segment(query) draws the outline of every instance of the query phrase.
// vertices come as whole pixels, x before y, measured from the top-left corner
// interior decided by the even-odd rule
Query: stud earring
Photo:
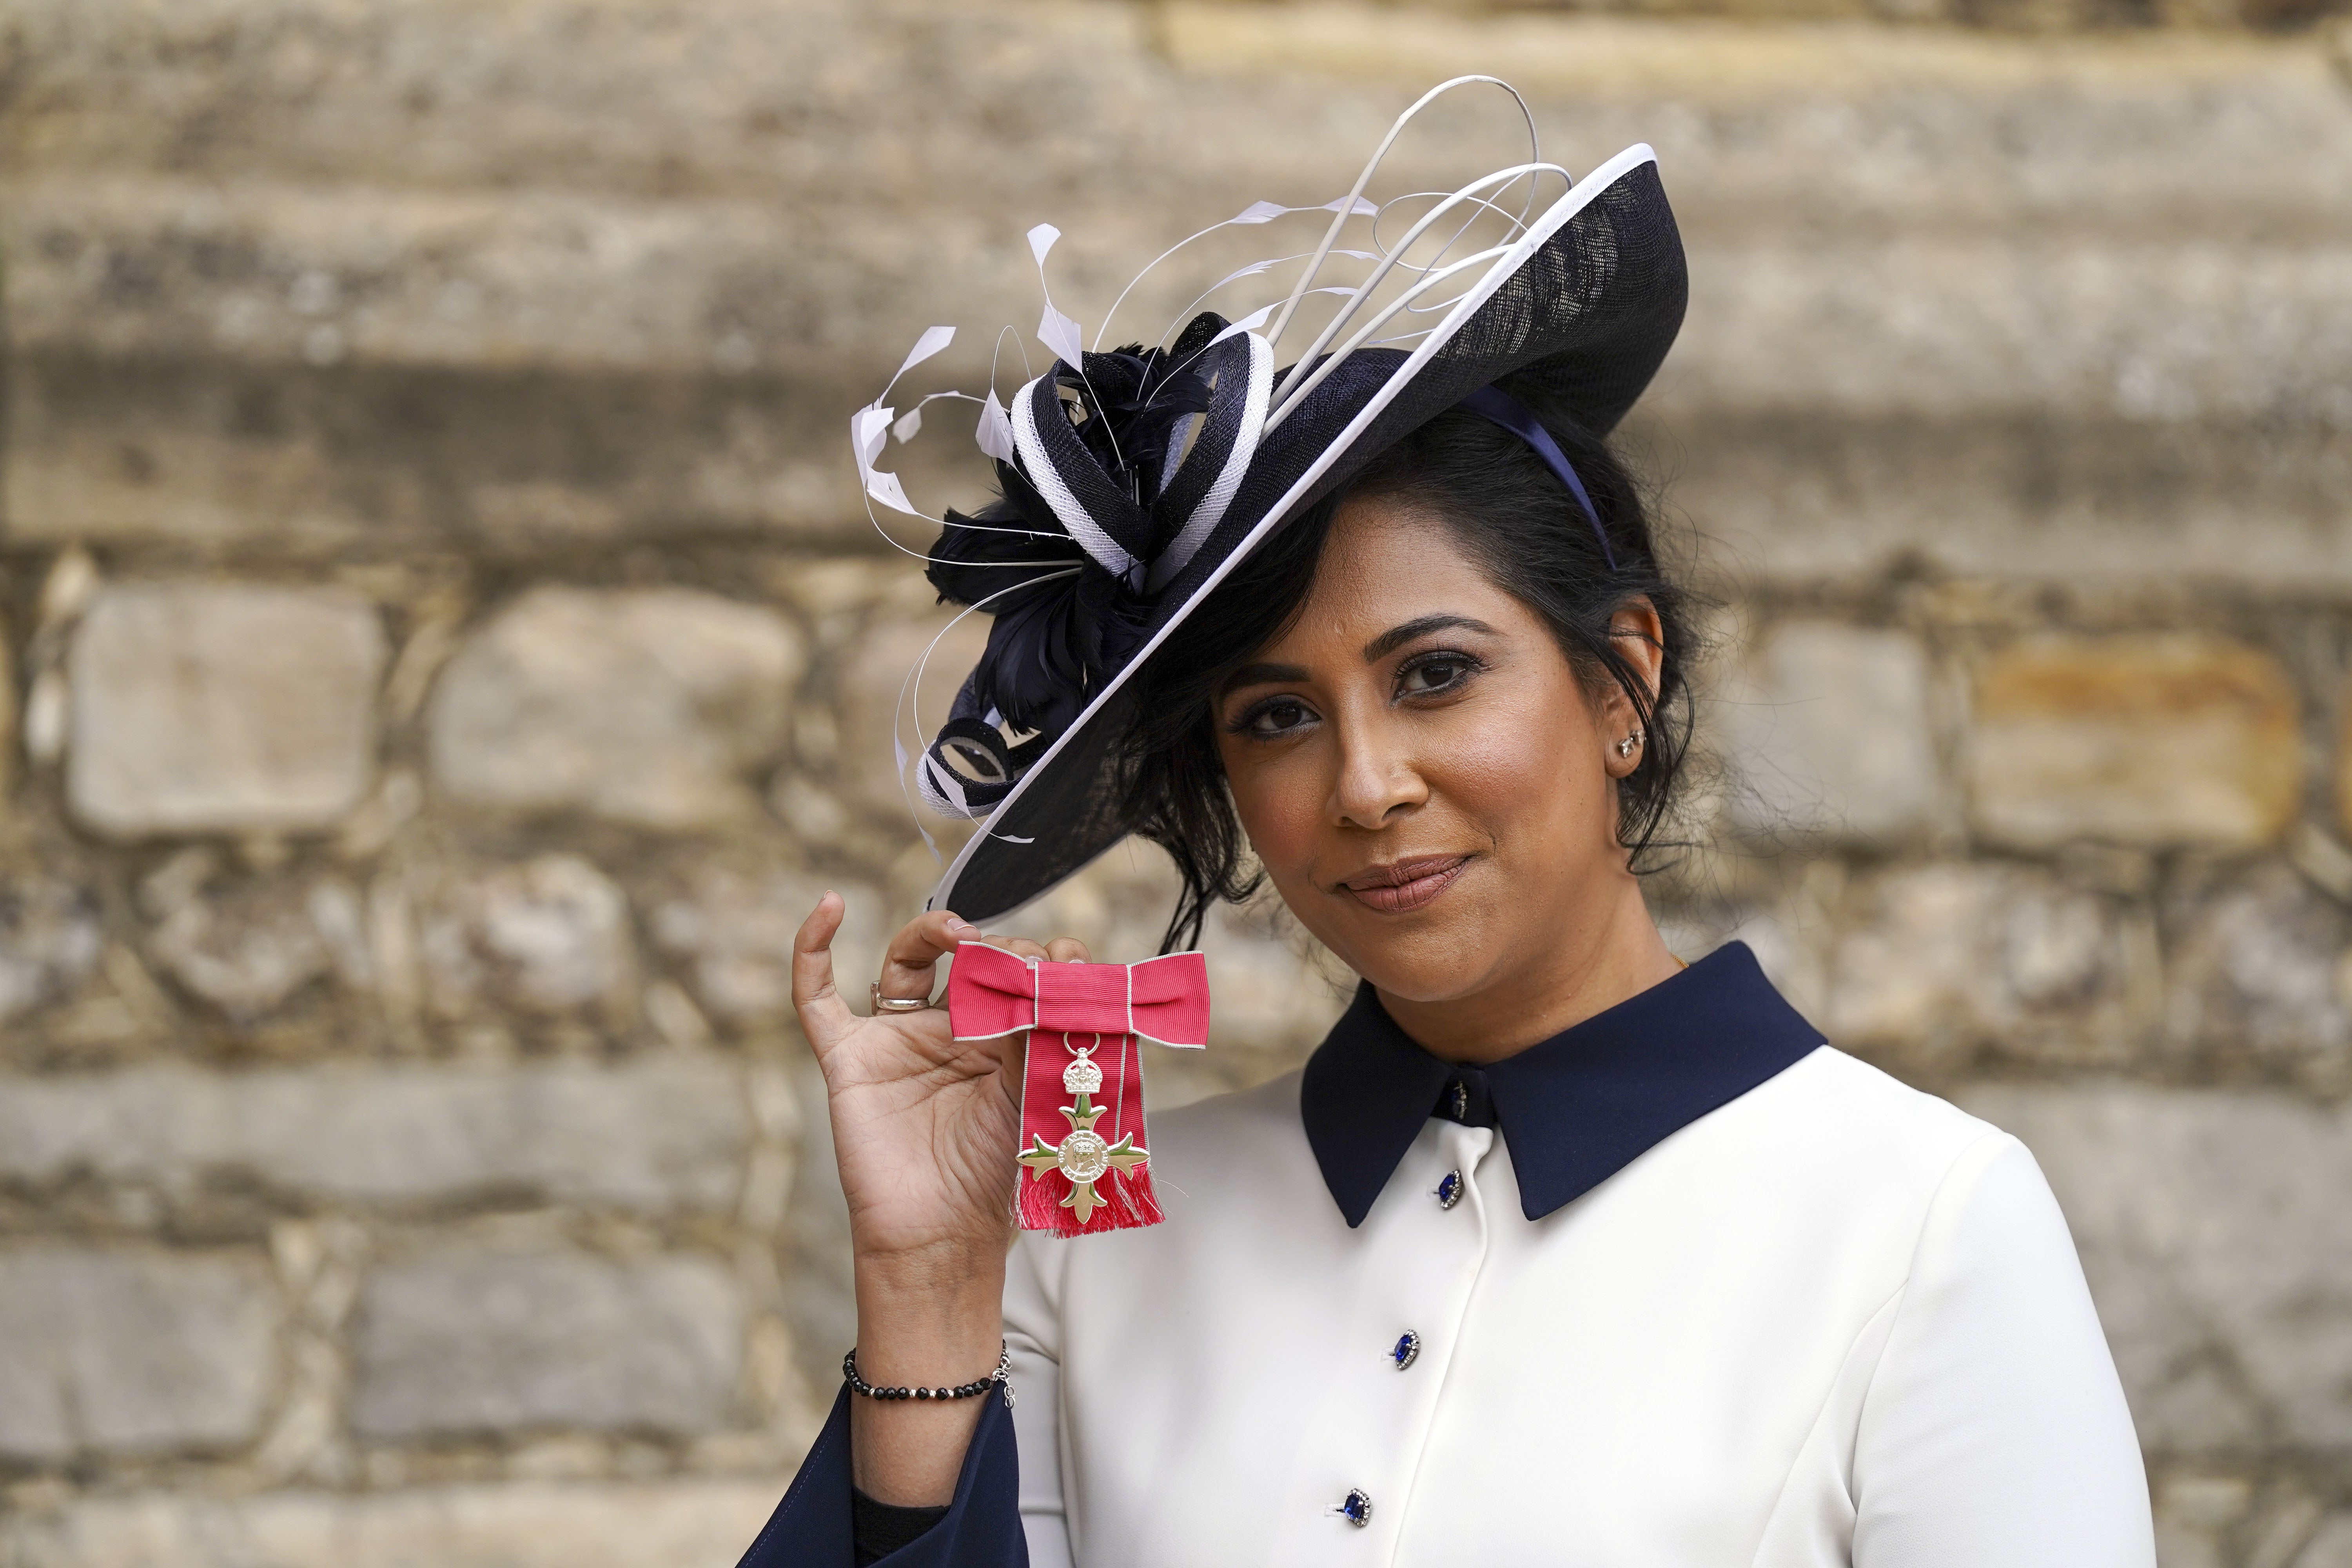
[[[1634,730],[1615,743],[1615,749],[1620,759],[1630,759],[1643,738],[1643,731],[1638,725]]]

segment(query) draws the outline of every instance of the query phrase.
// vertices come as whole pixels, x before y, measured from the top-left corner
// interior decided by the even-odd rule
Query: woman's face
[[[1543,620],[1481,574],[1446,525],[1404,498],[1349,500],[1337,514],[1307,603],[1291,629],[1256,652],[1218,695],[1219,747],[1241,821],[1279,894],[1309,931],[1391,999],[1424,1005],[1464,998],[1538,975],[1638,896],[1615,835],[1615,779],[1636,765],[1614,749],[1638,721],[1621,691],[1588,694]],[[1645,600],[1619,613],[1620,650],[1654,677],[1658,622]]]

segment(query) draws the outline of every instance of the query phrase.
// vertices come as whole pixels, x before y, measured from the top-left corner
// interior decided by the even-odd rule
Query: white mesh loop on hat
[[[1048,457],[1036,427],[1034,407],[1041,384],[1050,384],[1055,373],[1050,370],[1016,392],[1011,409],[1015,447],[1024,475],[1071,535],[1096,563],[1116,576],[1126,578],[1136,573],[1141,563],[1097,522],[1078,500]]]
[[[1215,481],[1170,544],[1148,570],[1146,589],[1156,591],[1187,565],[1225,514],[1245,475],[1264,431],[1272,388],[1273,350],[1265,340],[1252,332],[1239,335],[1248,347],[1247,395],[1234,444]]]

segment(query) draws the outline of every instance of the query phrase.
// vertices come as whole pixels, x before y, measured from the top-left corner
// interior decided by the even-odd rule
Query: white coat
[[[2065,1224],[2032,1156],[2010,1136],[1824,1045],[1664,1137],[1587,1192],[1534,1221],[1523,1214],[1509,1146],[1496,1128],[1427,1120],[1358,1227],[1346,1223],[1302,1129],[1299,1074],[1155,1118],[1150,1131],[1165,1225],[1067,1242],[1029,1235],[1015,1247],[1006,1297],[1025,1530],[1037,1568],[1420,1568],[1550,1563],[1601,1568],[2153,1568],[2147,1489],[2131,1422]],[[1458,1202],[1437,1198],[1448,1173],[1460,1173]],[[1419,1349],[1400,1369],[1399,1341],[1410,1331]],[[1354,1491],[1363,1523],[1340,1510]]]

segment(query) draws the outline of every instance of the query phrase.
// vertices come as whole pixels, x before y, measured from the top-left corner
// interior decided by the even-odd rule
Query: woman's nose
[[[1331,815],[1335,824],[1368,828],[1383,827],[1398,815],[1425,802],[1429,792],[1418,761],[1392,726],[1375,721],[1339,724],[1339,769],[1332,798]]]

